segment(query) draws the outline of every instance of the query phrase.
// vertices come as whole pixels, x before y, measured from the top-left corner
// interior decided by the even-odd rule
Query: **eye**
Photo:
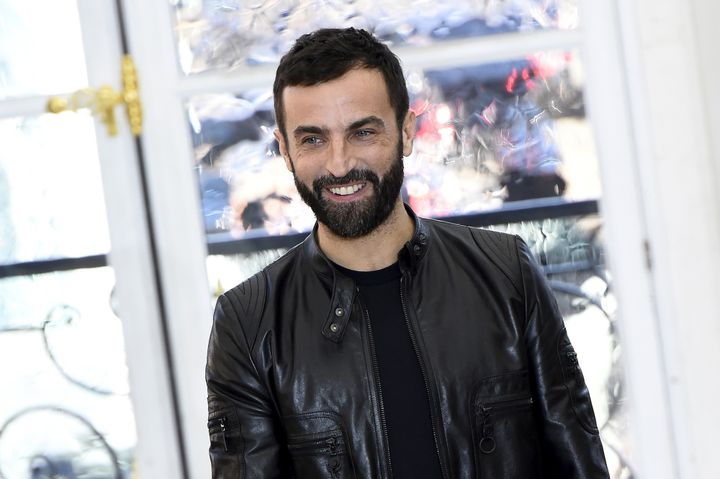
[[[315,146],[321,144],[322,140],[320,137],[316,136],[309,136],[302,138],[301,143],[302,145],[306,145]]]
[[[362,130],[357,130],[354,134],[355,137],[361,139],[366,139],[370,137],[374,134],[374,131],[369,129],[360,129]]]

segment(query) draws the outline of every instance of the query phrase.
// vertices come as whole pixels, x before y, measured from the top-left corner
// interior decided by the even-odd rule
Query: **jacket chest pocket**
[[[293,463],[295,474],[298,479],[313,479],[330,478],[334,479],[355,478],[350,455],[345,439],[342,426],[337,416],[329,413],[312,413],[307,415],[285,418],[288,441],[287,447]]]
[[[533,401],[526,372],[521,371],[483,379],[476,388],[471,405],[473,430],[473,440],[478,478],[487,479],[499,478],[512,479],[529,479],[541,477],[538,435],[533,410]]]

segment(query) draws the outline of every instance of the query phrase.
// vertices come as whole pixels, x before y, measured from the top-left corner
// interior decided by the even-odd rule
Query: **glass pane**
[[[601,193],[597,160],[590,126],[585,117],[581,66],[577,55],[570,52],[540,52],[522,59],[450,69],[408,73],[408,84],[412,93],[411,106],[419,115],[415,152],[406,162],[406,186],[409,202],[420,215],[439,216],[476,212],[500,206],[503,202],[550,197],[561,197],[573,200],[599,197]]]
[[[625,391],[623,386],[622,355],[616,324],[617,301],[612,291],[611,277],[605,267],[605,257],[602,242],[602,222],[597,215],[498,225],[491,229],[519,235],[525,240],[536,259],[543,266],[555,294],[569,334],[577,352],[591,396],[612,479],[623,479],[631,477],[631,450],[627,427],[627,413],[624,405]],[[285,250],[269,250],[243,255],[221,256],[208,256],[207,263],[211,290],[214,298],[223,292],[246,279],[279,257]]]
[[[0,156],[0,264],[56,257],[73,257],[106,253],[110,250],[108,229],[92,119],[88,114],[62,114],[0,120],[0,141],[3,146]]]
[[[528,0],[516,1],[494,0],[482,2],[467,0],[455,0],[440,2],[433,0],[411,0],[392,1],[370,0],[276,0],[260,2],[248,2],[237,0],[171,0],[175,11],[178,51],[181,67],[185,75],[213,69],[231,68],[242,65],[274,64],[301,34],[325,27],[357,27],[371,31],[384,41],[394,45],[405,44],[420,46],[447,39],[462,38],[540,29],[572,29],[578,27],[577,0]]]
[[[3,392],[0,396],[0,477],[11,479],[50,477],[90,477],[100,479],[130,477],[136,440],[133,411],[128,394],[128,382],[122,328],[114,310],[113,291],[115,280],[112,268],[99,268],[0,280],[0,388]]]
[[[0,0],[0,98],[48,94],[71,91],[87,86],[87,78],[79,18],[75,0]]]
[[[572,200],[600,197],[601,192],[595,147],[584,109],[582,74],[577,54],[569,52],[541,52],[522,59],[452,69],[406,72],[411,96],[411,107],[418,115],[418,130],[413,154],[405,160],[404,198],[419,215],[433,217],[472,213],[499,207],[509,201],[556,197]],[[230,232],[236,237],[283,234],[310,230],[315,217],[299,198],[291,175],[277,154],[277,146],[272,134],[274,127],[272,96],[268,90],[247,91],[236,95],[198,95],[189,99],[188,110],[203,201],[203,213],[207,233]]]

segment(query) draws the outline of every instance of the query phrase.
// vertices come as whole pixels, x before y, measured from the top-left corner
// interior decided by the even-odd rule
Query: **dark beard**
[[[312,190],[294,175],[295,184],[302,199],[313,211],[318,221],[326,226],[335,234],[344,238],[357,238],[367,235],[378,227],[387,219],[394,208],[402,186],[404,174],[402,150],[402,144],[399,142],[396,157],[387,173],[380,180],[376,174],[369,170],[353,170],[341,178],[330,175],[324,176],[314,180]],[[336,203],[324,198],[322,194],[323,190],[328,187],[345,184],[352,181],[364,181],[373,184],[374,194],[367,198],[351,203]]]

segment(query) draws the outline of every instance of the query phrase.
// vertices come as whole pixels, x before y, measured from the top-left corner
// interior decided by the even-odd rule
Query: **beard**
[[[328,175],[318,178],[313,181],[312,189],[298,179],[297,175],[293,172],[295,184],[302,199],[312,210],[318,221],[330,229],[335,235],[345,238],[358,238],[368,234],[385,222],[394,208],[402,186],[404,174],[402,148],[402,143],[398,142],[396,156],[389,169],[381,179],[371,170],[352,170],[342,177]],[[370,196],[354,202],[342,203],[326,199],[323,195],[323,190],[329,187],[342,185],[354,181],[362,181],[372,184],[374,193]]]

